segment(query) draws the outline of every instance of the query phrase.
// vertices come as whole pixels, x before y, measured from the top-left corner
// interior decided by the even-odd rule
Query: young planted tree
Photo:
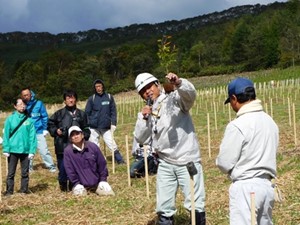
[[[163,35],[162,39],[159,39],[157,40],[158,44],[158,50],[157,54],[160,61],[160,65],[164,68],[166,75],[170,70],[171,67],[172,65],[173,67],[177,60],[177,49],[175,45],[171,41],[172,36],[167,35]]]

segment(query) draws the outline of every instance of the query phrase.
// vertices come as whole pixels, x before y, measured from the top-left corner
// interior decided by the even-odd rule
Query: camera
[[[59,128],[62,132],[62,135],[60,136],[68,136],[68,131],[67,127],[61,127]]]

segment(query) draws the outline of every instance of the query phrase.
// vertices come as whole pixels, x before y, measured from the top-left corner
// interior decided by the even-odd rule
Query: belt
[[[262,174],[262,175],[255,177],[258,178],[271,180],[274,178],[269,174]]]
[[[270,181],[274,178],[269,174],[264,174],[250,178],[243,179],[239,180],[233,180],[233,183],[239,181],[243,181],[256,178],[265,179],[266,179]]]

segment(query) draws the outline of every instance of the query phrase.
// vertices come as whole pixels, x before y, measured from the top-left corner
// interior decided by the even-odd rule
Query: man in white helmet
[[[196,173],[193,177],[194,186],[196,225],[205,225],[205,197],[204,182],[200,154],[200,148],[189,111],[193,105],[196,97],[196,91],[193,85],[187,80],[179,77],[173,73],[169,73],[165,78],[175,87],[174,91],[167,94],[161,89],[158,79],[149,73],[141,73],[136,77],[135,84],[137,90],[140,95],[147,103],[139,113],[134,132],[136,140],[140,143],[145,143],[150,136],[152,140],[152,146],[157,153],[159,158],[159,164],[157,174],[157,200],[156,211],[158,215],[158,225],[170,225],[174,224],[174,215],[176,212],[176,207],[175,203],[177,190],[179,186],[184,193],[184,207],[191,212],[191,198],[190,175],[187,165],[191,163],[194,164]]]

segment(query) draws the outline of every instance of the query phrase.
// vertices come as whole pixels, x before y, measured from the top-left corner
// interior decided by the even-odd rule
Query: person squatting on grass
[[[29,192],[28,185],[29,187],[29,160],[33,158],[36,152],[37,143],[36,132],[33,120],[25,114],[26,106],[25,102],[20,98],[19,98],[14,101],[14,106],[15,110],[5,121],[4,125],[3,146],[3,153],[8,159],[8,171],[6,185],[6,190],[5,195],[8,196],[13,194],[14,190],[14,179],[18,162],[20,159],[21,167],[21,184],[19,192],[21,193],[28,194]]]
[[[106,165],[106,161],[99,148],[95,143],[88,141],[84,141],[84,135],[81,129],[77,126],[73,126],[69,128],[68,134],[69,132],[70,144],[65,148],[64,155],[64,163],[65,169],[70,180],[74,186],[72,191],[74,195],[85,195],[87,192],[87,190],[92,191],[100,195],[115,195],[111,187],[107,181],[108,174],[108,170]]]
[[[78,98],[77,93],[72,90],[68,90],[64,92],[63,96],[65,107],[56,111],[49,119],[48,124],[48,129],[52,137],[54,137],[54,143],[55,151],[57,159],[57,164],[59,171],[58,176],[58,180],[60,187],[61,191],[71,191],[73,186],[70,181],[68,185],[68,178],[65,170],[63,160],[64,162],[64,149],[69,143],[68,130],[71,126],[76,125],[80,127],[83,131],[85,139],[88,140],[90,135],[90,131],[87,124],[87,116],[84,111],[78,109],[76,105]]]
[[[237,78],[228,84],[228,97],[224,104],[230,103],[231,107],[236,113],[237,118],[230,122],[226,127],[223,139],[220,146],[220,151],[216,160],[216,164],[223,173],[227,174],[232,181],[229,190],[230,202],[230,224],[235,225],[239,224],[243,225],[252,224],[251,219],[251,193],[255,194],[255,207],[256,217],[254,223],[260,225],[272,225],[272,209],[274,205],[274,188],[271,179],[276,177],[276,155],[279,143],[279,131],[278,127],[271,117],[263,111],[261,101],[257,99],[253,82],[245,78]]]
[[[98,79],[93,82],[94,94],[89,97],[85,109],[86,114],[87,112],[89,127],[90,125],[91,135],[89,141],[92,141],[100,147],[99,140],[101,135],[106,145],[114,155],[115,161],[119,164],[125,164],[122,156],[114,139],[113,134],[116,129],[117,123],[117,111],[115,102],[113,96],[110,94],[105,92],[105,87],[103,81]]]
[[[159,162],[158,166],[156,188],[156,194],[157,198],[156,211],[158,215],[158,225],[170,225],[174,224],[174,215],[176,212],[175,200],[178,187],[182,189],[184,196],[184,207],[191,212],[191,197],[190,176],[187,167],[188,163],[193,162],[198,173],[194,176],[195,203],[196,225],[203,225],[206,223],[205,212],[205,197],[204,180],[200,155],[200,147],[195,132],[194,126],[189,111],[193,105],[196,97],[196,91],[192,83],[185,79],[179,78],[176,74],[172,73],[167,74],[166,78],[176,89],[167,94],[162,90],[157,78],[149,73],[141,73],[136,77],[135,84],[137,90],[140,95],[147,103],[138,114],[137,122],[136,123],[134,133],[138,143],[145,143],[150,136],[152,140],[152,146],[158,155]],[[153,105],[148,103],[153,100]]]
[[[37,142],[37,147],[41,156],[42,159],[46,167],[49,171],[53,173],[56,172],[55,164],[54,164],[50,151],[49,151],[46,139],[46,135],[48,135],[47,126],[48,119],[48,115],[45,107],[42,101],[35,98],[35,93],[27,87],[21,90],[21,97],[26,104],[26,108],[28,116],[30,116],[34,122],[35,130],[36,128]],[[31,159],[30,162],[29,170],[33,172],[33,159]]]
[[[132,154],[135,159],[133,163],[131,164],[130,169],[130,177],[133,178],[140,178],[145,176],[145,168],[144,147],[148,148],[146,149],[147,153],[148,173],[149,175],[153,175],[157,173],[157,171],[158,163],[156,154],[153,148],[152,147],[151,143],[148,141],[146,145],[142,145],[137,143],[136,139],[134,137],[132,147]]]

